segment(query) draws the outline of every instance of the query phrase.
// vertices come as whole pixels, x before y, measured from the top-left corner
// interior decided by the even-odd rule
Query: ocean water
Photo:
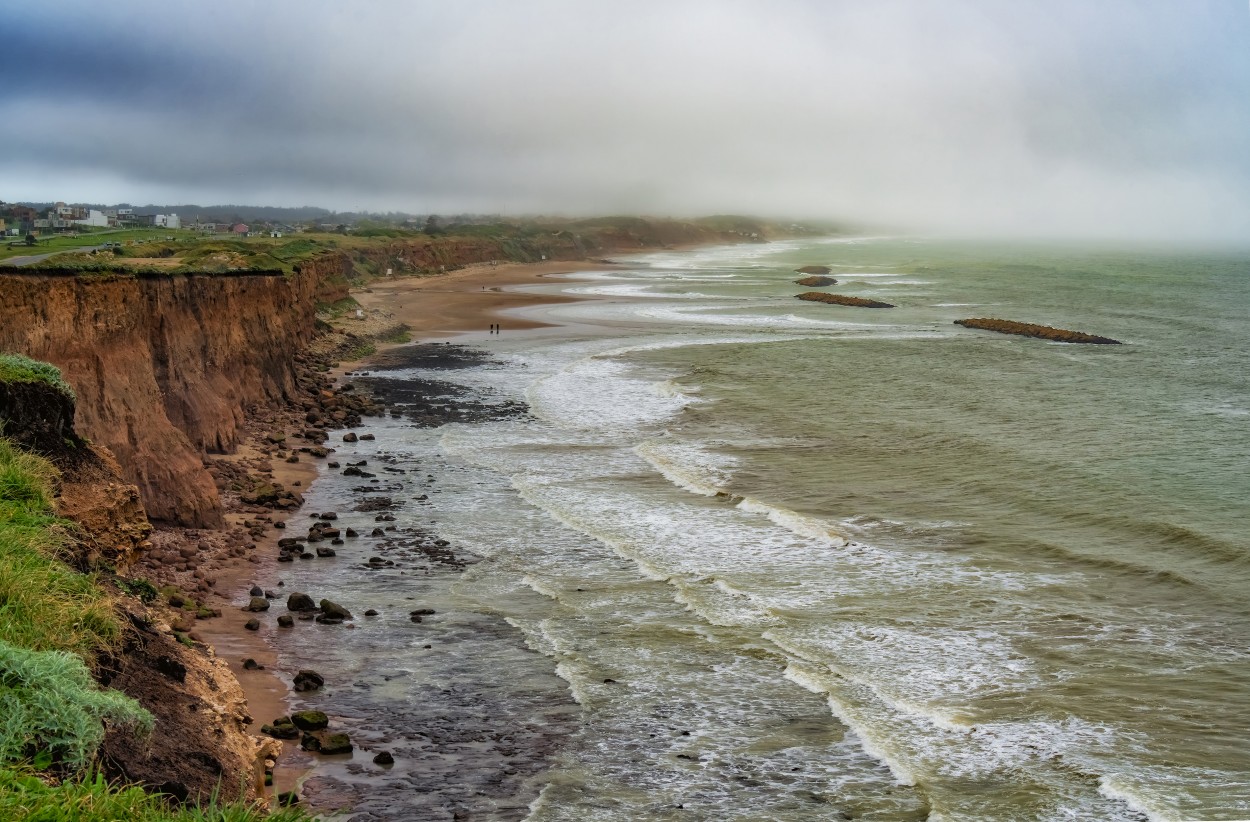
[[[1250,254],[996,247],[870,236],[631,256],[620,271],[580,273],[535,289],[595,298],[528,311],[577,330],[479,337],[495,363],[438,375],[480,398],[527,401],[531,417],[419,430],[398,419],[370,422],[379,440],[340,447],[340,458],[386,462],[398,526],[431,529],[469,559],[461,566],[401,561],[395,570],[367,572],[345,550],[333,592],[354,610],[377,602],[385,617],[411,601],[436,602],[439,613],[414,630],[392,619],[363,623],[333,653],[276,637],[291,666],[314,658],[362,679],[335,697],[348,725],[401,759],[394,772],[334,765],[314,779],[387,781],[419,791],[422,818],[566,820],[1178,820],[1250,818]],[[1040,323],[1118,338],[1124,346],[1076,346],[963,329],[951,321],[980,315]],[[889,301],[898,308],[875,310],[797,302],[794,267],[827,264],[840,283],[826,290]],[[456,769],[419,712],[477,711],[483,732],[457,749]],[[350,510],[354,496],[344,483],[317,482],[309,507]],[[327,587],[325,565],[282,569],[288,586]],[[419,818],[349,800],[379,818]],[[345,524],[372,527],[373,513],[342,514]],[[480,753],[479,774],[466,778],[466,749]]]

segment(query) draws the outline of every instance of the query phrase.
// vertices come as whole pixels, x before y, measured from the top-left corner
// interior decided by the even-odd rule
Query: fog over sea
[[[476,337],[492,361],[454,370],[407,369],[386,376],[446,380],[485,402],[525,401],[528,417],[420,429],[399,418],[366,421],[378,440],[340,445],[337,459],[383,465],[397,528],[432,528],[465,564],[402,562],[387,571],[361,567],[374,548],[347,544],[331,570],[321,561],[281,568],[288,590],[327,589],[357,614],[355,631],[309,626],[335,641],[275,639],[287,666],[316,663],[333,686],[327,700],[361,744],[393,749],[398,764],[384,773],[359,761],[321,766],[313,779],[367,818],[586,820],[1188,820],[1250,818],[1250,254],[1025,247],[867,236],[640,254],[615,271],[570,274],[535,289],[597,298],[527,310],[569,328]],[[1116,337],[1123,346],[1072,345],[963,329],[953,319],[993,316]],[[879,311],[798,301],[795,267],[828,264],[838,284],[824,290],[897,304]],[[376,524],[342,481],[325,476],[308,492],[308,510],[339,510],[342,523],[367,533]],[[437,611],[414,627],[405,614],[420,605]]]

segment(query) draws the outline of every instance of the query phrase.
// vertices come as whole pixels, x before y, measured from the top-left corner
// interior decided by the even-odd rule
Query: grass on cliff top
[[[0,353],[0,382],[9,383],[38,383],[51,386],[73,399],[74,395],[73,389],[63,380],[61,370],[49,363],[35,360],[20,354]]]
[[[110,595],[88,576],[77,572],[57,558],[70,537],[70,524],[53,516],[51,498],[57,471],[46,460],[19,449],[0,437],[0,641],[35,651],[65,650],[88,659],[116,644],[121,633]]]
[[[172,808],[161,798],[145,793],[140,787],[114,787],[98,776],[51,785],[28,773],[0,769],[0,819],[36,822],[87,822],[91,820],[123,820],[129,822],[295,822],[311,819],[306,812],[298,808],[280,809],[267,814],[255,806],[240,803],[228,804],[211,803],[202,807]]]

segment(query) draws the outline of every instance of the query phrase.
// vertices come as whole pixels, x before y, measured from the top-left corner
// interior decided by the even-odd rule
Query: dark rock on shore
[[[252,596],[248,606],[246,606],[245,610],[253,612],[261,612],[269,610],[270,605],[269,601],[262,596]]]
[[[300,592],[293,592],[288,596],[287,603],[287,608],[291,611],[311,611],[318,609],[313,599],[307,594]]]
[[[262,725],[260,730],[262,734],[268,735],[276,739],[296,739],[300,737],[300,733],[289,717],[283,716],[274,720],[272,724]]]
[[[334,755],[351,753],[354,750],[347,733],[334,733],[326,736],[321,742],[320,752],[325,755]]]
[[[278,617],[277,621],[277,625],[282,628],[292,628],[294,624],[294,619],[289,615],[285,614]]]
[[[316,710],[308,710],[299,712],[293,713],[290,718],[293,724],[302,731],[317,731],[327,728],[329,723],[327,715],[324,712]]]
[[[260,627],[260,623],[258,619],[253,618],[249,620],[244,624],[244,629],[252,631],[258,631]]]
[[[353,619],[351,612],[346,608],[334,602],[323,598],[320,602],[320,609],[323,615],[327,617],[343,620],[348,620]]]
[[[381,766],[386,766],[393,765],[395,760],[392,754],[386,751],[382,751],[373,758],[374,763]]]
[[[864,298],[820,292],[805,292],[795,296],[801,300],[848,306],[870,308],[891,308],[896,307],[891,304],[875,300]]]
[[[1111,338],[1093,335],[1082,332],[1054,328],[1049,326],[990,318],[971,318],[962,320],[955,320],[954,324],[969,328],[987,330],[1005,334],[1038,338],[1057,342],[1108,345],[1121,345],[1120,341]]]
[[[293,679],[293,690],[300,692],[310,691],[319,689],[324,686],[324,678],[318,673],[312,670],[303,669],[299,671]]]

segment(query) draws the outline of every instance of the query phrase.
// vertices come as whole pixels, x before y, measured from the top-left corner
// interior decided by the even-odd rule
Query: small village
[[[337,223],[326,227],[316,224],[291,224],[273,222],[249,223],[234,221],[215,221],[196,219],[187,223],[176,213],[142,213],[134,208],[124,207],[99,209],[59,202],[44,211],[31,206],[0,201],[0,234],[9,239],[33,236],[38,240],[49,236],[126,229],[148,228],[187,229],[201,234],[247,236],[257,233],[270,236],[279,236],[311,230],[334,230],[340,227]]]

